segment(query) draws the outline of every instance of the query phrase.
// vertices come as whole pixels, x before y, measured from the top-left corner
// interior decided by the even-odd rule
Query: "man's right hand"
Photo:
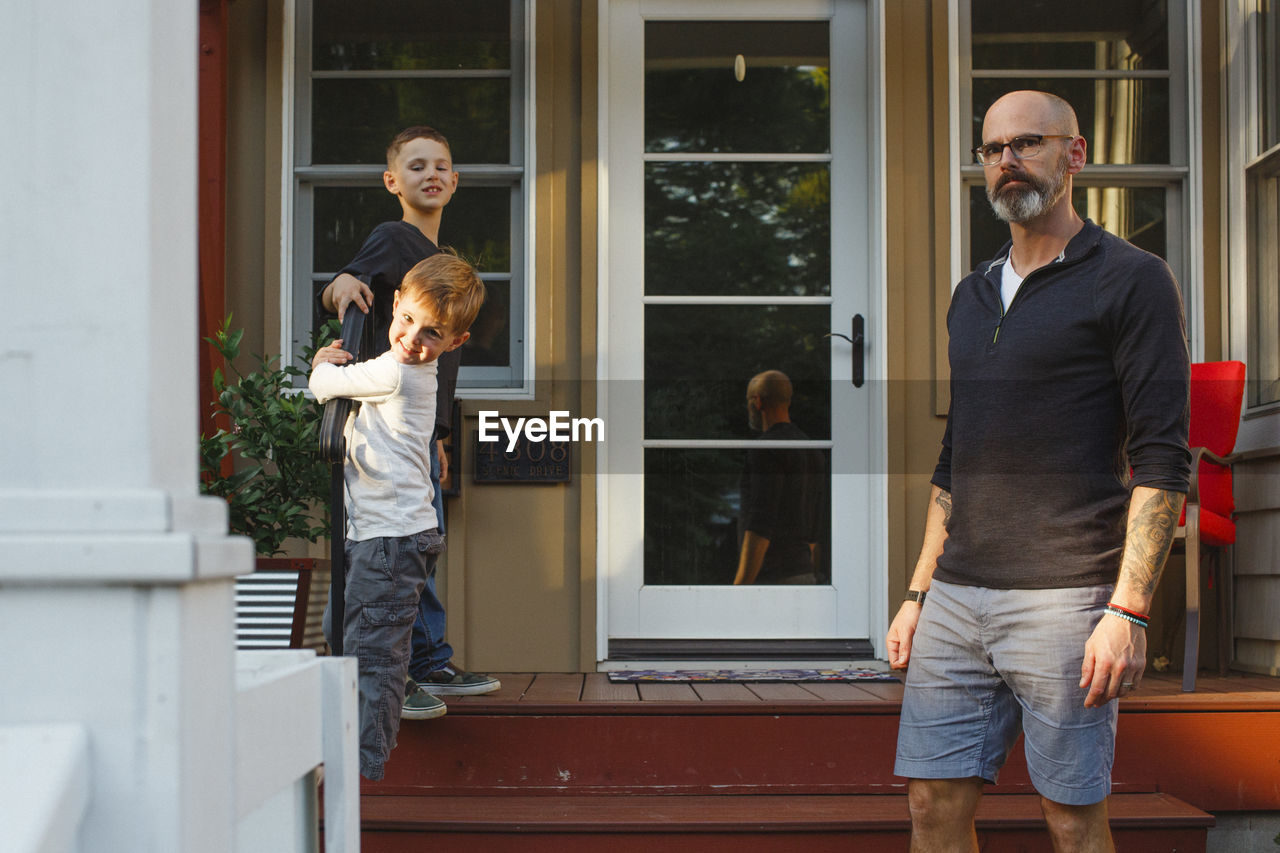
[[[905,669],[909,662],[912,644],[922,608],[919,603],[912,601],[904,601],[892,622],[887,634],[886,641],[888,660],[892,669]]]
[[[349,305],[354,304],[364,313],[368,314],[373,300],[373,293],[369,286],[357,278],[347,273],[342,273],[328,286],[325,300],[327,308],[336,312],[340,322],[344,319],[345,311]]]

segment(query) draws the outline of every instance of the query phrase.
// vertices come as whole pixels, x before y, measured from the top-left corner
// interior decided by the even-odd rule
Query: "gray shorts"
[[[979,777],[993,784],[1020,732],[1025,735],[1024,749],[1031,779],[1037,791],[1049,800],[1068,805],[1088,805],[1104,800],[1110,791],[1118,704],[1113,701],[1100,708],[1084,708],[1087,690],[1079,687],[1085,644],[1100,619],[1113,588],[1109,585],[1068,589],[1000,590],[935,582],[931,586],[912,645],[900,723],[895,774],[903,777],[937,779]]]

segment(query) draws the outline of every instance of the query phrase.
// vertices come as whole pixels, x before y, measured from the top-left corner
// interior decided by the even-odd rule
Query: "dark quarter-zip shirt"
[[[1004,589],[1075,587],[1115,582],[1122,554],[1130,489],[1138,485],[1186,493],[1189,478],[1188,423],[1189,363],[1181,295],[1169,268],[1160,258],[1137,248],[1088,221],[1057,260],[1028,274],[1005,311],[1000,294],[1003,264],[1008,262],[1011,245],[963,279],[953,295],[948,315],[951,404],[942,449],[931,483],[952,494],[953,509],[934,578],[947,582]]]

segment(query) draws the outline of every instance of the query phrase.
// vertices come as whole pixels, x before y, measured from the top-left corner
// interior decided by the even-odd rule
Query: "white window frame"
[[[1088,164],[1074,182],[1077,188],[1156,186],[1166,188],[1168,260],[1182,286],[1193,362],[1204,359],[1203,308],[1203,253],[1200,241],[1189,236],[1204,233],[1201,137],[1204,129],[1200,98],[1202,71],[1200,67],[1200,0],[1172,0],[1169,4],[1169,68],[1167,73],[1135,75],[1169,78],[1171,110],[1186,109],[1185,116],[1171,116],[1171,127],[1188,126],[1186,137],[1170,137],[1170,164],[1136,165]],[[951,285],[952,289],[980,258],[965,262],[969,241],[969,188],[983,183],[982,166],[972,165],[970,129],[966,118],[971,114],[972,58],[968,23],[972,4],[984,0],[948,0],[950,138],[954,147],[950,158]],[[1095,70],[1081,70],[1076,76],[1092,79],[1117,75]],[[1037,75],[1035,69],[1026,74],[1007,72],[1011,79]]]
[[[1223,132],[1226,211],[1225,215],[1226,235],[1223,269],[1226,329],[1230,358],[1250,364],[1252,261],[1249,252],[1250,213],[1247,206],[1247,186],[1251,171],[1280,156],[1280,144],[1263,151],[1262,142],[1263,133],[1257,108],[1261,95],[1259,84],[1262,72],[1256,11],[1260,0],[1228,0],[1225,12],[1225,47],[1227,54],[1225,113]],[[1236,446],[1237,451],[1266,450],[1276,448],[1277,422],[1280,417],[1280,402],[1251,407],[1246,393],[1245,409]],[[1280,14],[1273,3],[1270,14]]]
[[[511,45],[522,54],[512,68],[511,136],[519,141],[521,158],[518,165],[464,164],[457,166],[462,192],[468,186],[512,186],[511,270],[510,274],[512,329],[522,328],[521,343],[512,345],[510,368],[462,365],[456,393],[457,398],[510,399],[534,398],[536,307],[535,290],[536,201],[535,197],[536,119],[534,99],[536,58],[534,32],[537,0],[511,0],[521,28]],[[296,364],[302,355],[293,344],[298,312],[310,313],[294,302],[302,276],[310,277],[309,191],[302,186],[380,186],[383,166],[375,163],[356,166],[300,166],[297,154],[300,136],[309,133],[309,103],[299,104],[299,91],[309,80],[310,70],[300,68],[299,27],[309,16],[311,0],[284,0],[282,49],[280,278],[279,315],[282,364]],[[509,276],[481,274],[482,279],[507,281]],[[301,215],[308,216],[308,223],[298,222]]]

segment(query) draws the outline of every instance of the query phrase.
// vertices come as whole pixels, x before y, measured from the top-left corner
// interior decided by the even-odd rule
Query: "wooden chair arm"
[[[1186,500],[1186,504],[1199,503],[1198,490],[1198,477],[1199,465],[1201,461],[1208,461],[1224,468],[1229,468],[1239,458],[1239,454],[1230,454],[1224,457],[1217,454],[1202,446],[1189,448],[1192,452],[1190,481]]]

